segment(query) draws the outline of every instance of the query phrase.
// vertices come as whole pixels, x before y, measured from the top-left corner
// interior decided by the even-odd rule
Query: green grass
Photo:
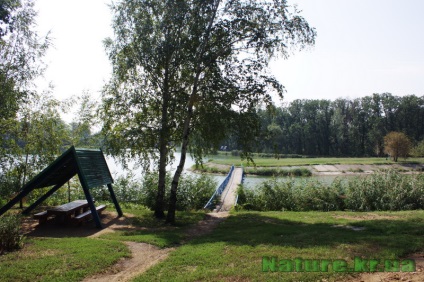
[[[111,233],[107,233],[101,236],[101,238],[111,240],[140,242],[152,244],[162,248],[179,245],[184,238],[185,231],[190,225],[194,224],[204,218],[205,212],[201,211],[191,212],[177,211],[176,216],[177,221],[175,225],[170,225],[161,220],[156,220],[153,216],[153,212],[146,209],[125,209],[124,212],[133,214],[135,216],[132,221],[133,225],[140,228],[133,230],[124,230]]]
[[[22,250],[9,253],[0,257],[0,281],[79,281],[86,277],[102,271],[106,269],[117,262],[120,258],[130,256],[129,251],[123,243],[119,242],[85,238],[35,238],[28,239],[26,244]]]
[[[314,281],[324,279],[331,281],[342,281],[344,274],[310,272],[296,273],[262,272],[262,257],[267,256],[282,259],[343,259],[351,263],[355,256],[377,259],[396,259],[424,249],[424,211],[374,212],[234,212],[210,234],[196,238],[181,245],[186,229],[204,217],[204,212],[178,212],[177,226],[170,226],[151,218],[152,212],[145,209],[124,209],[124,213],[134,215],[133,224],[139,229],[131,232],[123,230],[113,234],[105,234],[100,239],[84,238],[34,238],[28,239],[23,249],[0,256],[0,281],[78,281],[106,270],[123,257],[129,257],[129,251],[121,241],[147,242],[163,247],[178,246],[167,259],[154,266],[141,276],[137,277],[135,281]],[[363,231],[352,231],[348,226],[365,227]]]
[[[387,259],[396,259],[424,248],[424,211],[410,211],[408,212],[384,212],[370,213],[375,220],[360,217],[369,214],[348,212],[237,212],[220,225],[211,235],[198,238],[180,247],[175,251],[164,261],[156,265],[140,276],[134,281],[314,281],[325,279],[332,281],[342,281],[340,274],[307,272],[299,273],[261,272],[263,256],[275,256],[281,259],[343,259],[351,263],[356,255],[364,258]],[[342,226],[359,226],[366,228],[362,231],[354,231]],[[358,220],[352,219],[356,216]]]
[[[278,159],[272,158],[254,158],[255,166],[266,167],[291,166],[313,165],[334,164],[395,164],[395,162],[388,160],[384,158],[282,158]],[[241,161],[240,157],[236,156],[215,156],[211,162],[213,163],[225,165],[233,165],[253,166],[253,164],[249,163],[245,160]],[[405,160],[400,159],[398,163],[424,163],[424,158],[409,158]]]
[[[35,238],[28,237],[23,248],[17,251],[8,253],[0,256],[0,281],[80,281],[86,277],[105,271],[117,262],[121,257],[129,257],[130,253],[123,241],[145,242],[162,247],[179,245],[184,237],[185,229],[202,219],[204,215],[204,211],[194,212],[177,212],[177,225],[171,226],[153,218],[153,212],[140,206],[122,209],[125,214],[134,214],[132,224],[141,229],[134,231],[120,231],[104,235],[100,239],[84,238]],[[74,228],[91,228],[86,226]]]

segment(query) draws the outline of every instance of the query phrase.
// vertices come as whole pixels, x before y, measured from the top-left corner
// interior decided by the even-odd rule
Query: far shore
[[[257,170],[264,169],[271,169],[292,170],[298,168],[307,168],[312,174],[312,176],[339,175],[363,175],[372,174],[379,171],[386,170],[394,170],[403,173],[408,174],[424,172],[424,163],[411,163],[401,162],[403,163],[381,164],[319,164],[301,165],[289,166],[285,165],[281,166],[256,166]],[[204,164],[204,167],[214,169],[217,174],[224,174],[230,170],[231,165],[225,164],[218,164],[211,161]],[[244,167],[254,168],[254,166],[252,165]]]

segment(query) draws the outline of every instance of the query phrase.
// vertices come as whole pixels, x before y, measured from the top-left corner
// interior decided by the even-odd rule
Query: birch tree
[[[113,78],[104,88],[103,107],[104,131],[109,152],[122,157],[137,157],[146,169],[150,158],[156,159],[159,174],[155,216],[160,218],[165,217],[164,204],[166,165],[170,161],[177,146],[181,147],[181,157],[173,177],[166,221],[173,223],[175,219],[176,198],[179,180],[184,167],[189,147],[198,161],[231,131],[236,131],[246,154],[249,150],[250,142],[258,131],[259,123],[255,117],[255,106],[259,103],[270,103],[274,95],[282,97],[284,88],[270,73],[267,65],[274,56],[287,57],[292,51],[313,44],[316,33],[294,7],[290,7],[285,0],[195,0],[187,1],[169,0],[165,1],[149,0],[122,0],[112,4],[114,39],[105,39],[105,45],[113,67]]]

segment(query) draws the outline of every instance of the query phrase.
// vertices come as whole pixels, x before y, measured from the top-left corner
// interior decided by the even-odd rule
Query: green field
[[[393,164],[397,164],[390,160],[386,160],[386,158],[282,158],[278,159],[274,158],[263,158],[257,157],[253,159],[256,166],[267,167],[290,166],[322,165],[327,164],[329,165],[334,164],[359,164],[374,165]],[[210,156],[208,163],[212,163],[224,165],[249,166],[253,166],[252,162],[245,161],[247,160],[242,161],[239,156],[229,156],[217,155],[215,156]],[[398,164],[407,163],[424,163],[424,158],[409,158],[405,160],[403,159],[399,160]]]

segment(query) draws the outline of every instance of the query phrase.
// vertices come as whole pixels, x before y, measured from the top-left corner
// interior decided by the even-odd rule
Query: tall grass
[[[251,168],[253,167],[248,167],[244,169],[244,170],[246,174],[256,175],[263,176],[275,176],[273,177],[282,176],[305,176],[307,177],[312,175],[311,171],[309,169],[305,168],[294,168],[290,169],[263,167]]]
[[[241,208],[253,210],[266,211],[286,210],[297,211],[326,211],[343,210],[362,211],[403,210],[424,209],[424,174],[406,175],[391,170],[363,177],[359,177],[351,179],[337,179],[330,184],[324,184],[316,180],[292,181],[282,181],[272,180],[265,182],[258,187],[258,189],[250,190],[245,189],[241,186],[239,189],[239,203]]]
[[[288,168],[270,167],[245,167],[244,172],[249,175],[265,176],[276,177],[280,176],[282,177],[289,176],[293,176],[308,177],[312,175],[312,173],[309,169],[305,168],[292,168],[286,169]],[[229,167],[204,166],[199,166],[193,165],[192,169],[199,172],[217,174],[227,174],[229,170]]]

